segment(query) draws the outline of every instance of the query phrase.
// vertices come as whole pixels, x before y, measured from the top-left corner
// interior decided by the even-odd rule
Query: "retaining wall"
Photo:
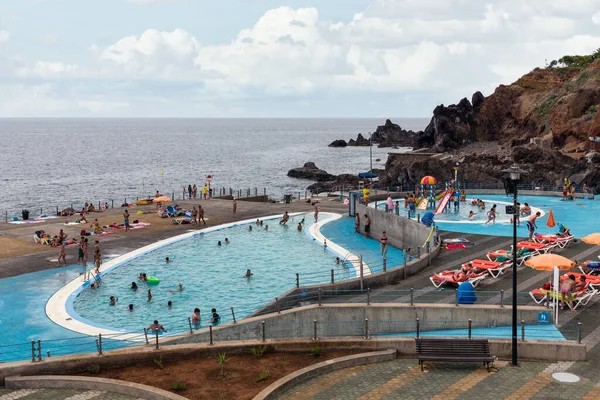
[[[512,309],[507,307],[480,305],[417,304],[412,307],[408,304],[380,303],[370,305],[342,303],[305,306],[263,316],[246,318],[234,324],[212,327],[213,341],[250,340],[262,340],[262,322],[265,321],[265,338],[270,339],[282,338],[291,339],[310,338],[314,336],[314,321],[317,320],[317,338],[330,337],[366,336],[365,319],[369,320],[369,336],[411,332],[416,331],[416,319],[420,318],[420,331],[426,331],[456,328],[458,323],[462,327],[467,328],[469,318],[474,321],[472,327],[506,326],[512,323]],[[207,328],[194,333],[174,338],[165,338],[161,342],[172,344],[205,343],[210,341],[210,333]],[[537,322],[538,312],[547,310],[543,307],[523,306],[518,309],[519,319],[531,324]]]

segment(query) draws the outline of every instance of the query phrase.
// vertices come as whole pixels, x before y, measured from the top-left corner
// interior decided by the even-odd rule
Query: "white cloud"
[[[283,107],[282,96],[306,109],[326,94],[359,104],[368,95],[368,104],[388,104],[388,96],[397,95],[412,111],[416,107],[411,99],[418,98],[423,109],[420,115],[427,115],[435,104],[453,102],[479,88],[488,94],[500,83],[510,83],[535,67],[565,54],[588,53],[600,46],[600,0],[498,0],[486,3],[476,0],[374,0],[372,5],[345,21],[324,20],[316,7],[302,8],[280,7],[266,11],[253,25],[241,30],[229,41],[218,44],[203,44],[210,40],[183,29],[161,30],[151,28],[106,44],[93,44],[89,62],[36,62],[15,68],[19,76],[52,79],[73,77],[108,83],[97,90],[100,95],[127,80],[128,86],[118,89],[127,92],[105,98],[101,96],[70,100],[69,106],[95,113],[127,112],[143,102],[212,110],[240,110],[253,107],[257,98],[273,107]],[[144,3],[165,2],[158,0],[130,0]]]
[[[0,45],[2,45],[4,43],[8,42],[8,41],[10,38],[10,36],[8,32],[4,30],[0,30]]]

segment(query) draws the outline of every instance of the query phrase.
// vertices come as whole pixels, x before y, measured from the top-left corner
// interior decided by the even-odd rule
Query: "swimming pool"
[[[118,266],[103,276],[103,284],[97,289],[91,289],[88,285],[75,296],[70,315],[92,326],[118,331],[139,332],[157,318],[169,331],[180,332],[188,330],[188,318],[196,307],[201,308],[202,322],[197,328],[207,327],[210,323],[210,309],[216,308],[221,317],[221,323],[232,321],[231,307],[234,307],[236,319],[244,317],[296,285],[296,273],[308,275],[322,276],[321,283],[329,282],[329,270],[334,267],[338,281],[354,277],[354,269],[335,264],[335,254],[314,243],[307,233],[310,223],[305,224],[305,230],[300,232],[295,228],[303,216],[292,217],[288,225],[280,226],[275,219],[263,221],[269,226],[268,230],[253,223],[240,224],[232,227],[197,235],[143,254]],[[142,272],[160,279],[159,285],[147,285],[136,278]],[[109,306],[109,296],[114,296],[119,299],[115,306]],[[134,280],[140,288],[136,291],[128,289]],[[248,268],[254,275],[248,279],[243,278]],[[148,287],[152,293],[152,300],[148,301],[147,292]],[[184,291],[177,291],[178,283],[183,283]],[[128,304],[133,304],[134,310],[128,311]],[[170,257],[171,263],[164,262],[166,257]],[[167,301],[172,301],[172,307],[167,306]],[[226,237],[232,244],[225,244]],[[253,228],[252,232],[247,231],[249,226]]]
[[[504,195],[467,195],[468,198],[480,198],[487,204],[484,212],[470,205],[470,201],[460,203],[460,213],[448,212],[436,216],[435,221],[439,229],[456,232],[502,236],[512,236],[512,225],[510,221],[510,215],[505,214],[505,205],[512,204],[512,198]],[[518,201],[522,204],[527,203],[533,208],[538,208],[546,214],[537,220],[538,232],[543,233],[554,233],[558,232],[558,227],[551,228],[546,226],[548,210],[552,209],[556,223],[566,225],[577,238],[600,231],[600,220],[594,218],[600,210],[600,201],[577,199],[573,201],[562,201],[560,197],[540,196],[519,196]],[[498,215],[496,224],[484,225],[487,220],[487,213],[493,204],[498,204]],[[516,234],[522,237],[528,235],[524,216]],[[408,211],[403,206],[404,199],[400,199],[400,214],[406,216]],[[478,214],[471,220],[466,217],[471,210]],[[385,209],[385,201],[377,202],[377,208]],[[417,209],[417,214],[422,216],[426,211]]]

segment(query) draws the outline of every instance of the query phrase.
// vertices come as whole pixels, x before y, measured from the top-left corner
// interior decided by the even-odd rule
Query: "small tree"
[[[224,377],[224,368],[225,364],[229,361],[226,357],[226,352],[222,353],[218,353],[218,367],[220,367],[220,376],[223,377]]]

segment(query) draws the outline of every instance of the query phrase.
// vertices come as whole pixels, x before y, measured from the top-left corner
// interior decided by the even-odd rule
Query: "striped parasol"
[[[437,181],[434,177],[430,176],[426,176],[422,178],[420,182],[422,184],[430,185],[432,184],[436,184],[437,182]]]

